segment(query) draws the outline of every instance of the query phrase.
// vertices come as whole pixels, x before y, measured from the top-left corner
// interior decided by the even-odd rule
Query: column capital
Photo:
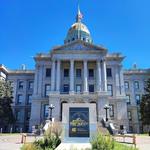
[[[86,59],[84,59],[83,62],[88,62],[88,60]]]
[[[72,63],[76,60],[73,59],[71,59],[70,62]]]
[[[56,60],[58,64],[59,63],[62,61],[59,59]]]
[[[106,58],[102,58],[100,61],[101,63],[106,62]]]
[[[54,58],[52,58],[51,61],[54,62],[57,60]]]

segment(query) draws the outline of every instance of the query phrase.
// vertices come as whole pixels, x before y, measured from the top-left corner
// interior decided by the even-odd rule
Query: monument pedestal
[[[89,143],[90,138],[96,133],[97,127],[96,110],[96,104],[86,103],[65,103],[64,105],[63,103],[62,120],[63,128],[62,139],[62,143]]]

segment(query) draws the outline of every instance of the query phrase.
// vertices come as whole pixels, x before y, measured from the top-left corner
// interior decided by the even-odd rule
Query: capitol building
[[[25,132],[31,131],[32,126],[44,124],[47,119],[49,119],[49,105],[53,105],[52,117],[53,117],[55,121],[61,121],[69,131],[69,124],[73,116],[78,115],[79,118],[80,116],[79,112],[83,112],[81,118],[86,120],[89,124],[90,132],[96,128],[96,124],[100,124],[102,121],[106,121],[106,110],[104,109],[105,105],[109,106],[107,117],[108,117],[108,121],[114,125],[116,129],[120,129],[120,127],[124,126],[128,132],[138,133],[142,132],[143,128],[141,121],[141,117],[139,107],[140,101],[142,96],[145,92],[144,87],[147,80],[150,76],[150,69],[139,69],[135,66],[131,69],[125,69],[122,64],[125,57],[119,53],[109,53],[108,49],[99,45],[95,45],[87,26],[82,23],[82,16],[79,9],[78,11],[75,23],[70,27],[64,40],[64,45],[56,46],[45,54],[39,53],[34,57],[35,65],[34,70],[29,70],[24,67],[19,70],[13,70],[9,69],[3,65],[0,65],[0,80],[9,80],[13,88],[13,102],[12,107],[16,118],[16,122],[13,128],[13,130],[17,132],[21,129]],[[75,136],[70,131],[69,136]]]

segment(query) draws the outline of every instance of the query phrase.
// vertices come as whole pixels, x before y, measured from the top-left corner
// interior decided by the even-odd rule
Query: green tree
[[[6,81],[0,81],[0,128],[7,128],[14,123],[15,120],[13,115],[12,106],[11,108],[12,100],[12,88],[10,82]]]
[[[148,126],[149,128],[149,132],[150,130],[150,80],[149,78],[146,84],[146,87],[145,88],[146,94],[143,95],[142,98],[140,105],[140,110],[142,122],[142,124]]]

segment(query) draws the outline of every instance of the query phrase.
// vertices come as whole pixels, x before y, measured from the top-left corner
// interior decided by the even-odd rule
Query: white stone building
[[[64,103],[72,106],[73,107],[78,104],[82,107],[88,104],[90,109],[90,103],[95,108],[96,112],[96,121],[101,123],[101,120],[106,118],[106,114],[104,107],[106,104],[110,106],[108,117],[110,121],[114,123],[118,128],[122,125],[126,126],[127,130],[133,132],[140,132],[142,127],[140,120],[139,105],[141,97],[144,92],[144,86],[145,82],[150,76],[150,69],[141,70],[134,68],[130,70],[124,70],[122,64],[124,57],[119,53],[110,54],[106,48],[94,44],[88,29],[81,21],[81,15],[79,10],[78,12],[76,22],[71,27],[68,32],[64,42],[64,45],[56,47],[46,54],[39,53],[34,58],[36,64],[35,70],[27,70],[24,68],[21,70],[10,70],[1,65],[0,70],[0,77],[12,81],[14,102],[12,106],[17,120],[13,128],[17,131],[19,131],[21,127],[24,131],[28,131],[34,125],[39,125],[45,122],[49,115],[48,105],[52,104],[54,105],[53,116],[55,120],[62,121],[64,108],[63,109]]]

